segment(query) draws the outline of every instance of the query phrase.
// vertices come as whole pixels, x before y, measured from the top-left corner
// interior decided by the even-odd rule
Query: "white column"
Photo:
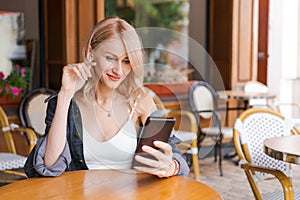
[[[299,89],[300,81],[300,28],[299,24],[300,18],[300,5],[298,0],[270,0],[269,21],[269,44],[268,77],[268,85],[277,95],[279,101],[284,102],[300,102],[300,93]],[[293,112],[290,109],[290,114]]]

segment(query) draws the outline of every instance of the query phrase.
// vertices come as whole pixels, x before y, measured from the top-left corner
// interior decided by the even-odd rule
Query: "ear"
[[[87,60],[90,61],[94,61],[94,54],[90,45],[88,48],[87,56]]]
[[[92,52],[88,52],[87,56],[87,60],[91,62],[94,61],[94,54]]]

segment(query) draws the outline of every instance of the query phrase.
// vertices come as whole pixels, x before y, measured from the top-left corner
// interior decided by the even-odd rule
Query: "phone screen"
[[[159,141],[168,142],[168,140],[173,129],[175,122],[175,118],[169,117],[148,117],[145,124],[141,129],[139,136],[138,144],[135,153],[142,156],[154,159],[152,156],[142,151],[142,146],[145,145],[150,146],[156,149],[158,149],[154,146],[153,142],[155,141]],[[138,164],[134,162],[135,166],[136,165]]]

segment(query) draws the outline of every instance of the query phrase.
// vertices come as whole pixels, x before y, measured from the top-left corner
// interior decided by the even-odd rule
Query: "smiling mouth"
[[[118,81],[122,78],[121,77],[117,76],[112,76],[114,75],[107,74],[108,78],[113,81]]]

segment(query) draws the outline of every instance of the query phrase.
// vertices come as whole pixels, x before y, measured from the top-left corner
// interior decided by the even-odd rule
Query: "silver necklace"
[[[96,101],[96,103],[102,110],[106,112],[108,117],[111,117],[112,115],[112,108],[109,110],[105,109],[102,105],[97,102],[99,101]]]

